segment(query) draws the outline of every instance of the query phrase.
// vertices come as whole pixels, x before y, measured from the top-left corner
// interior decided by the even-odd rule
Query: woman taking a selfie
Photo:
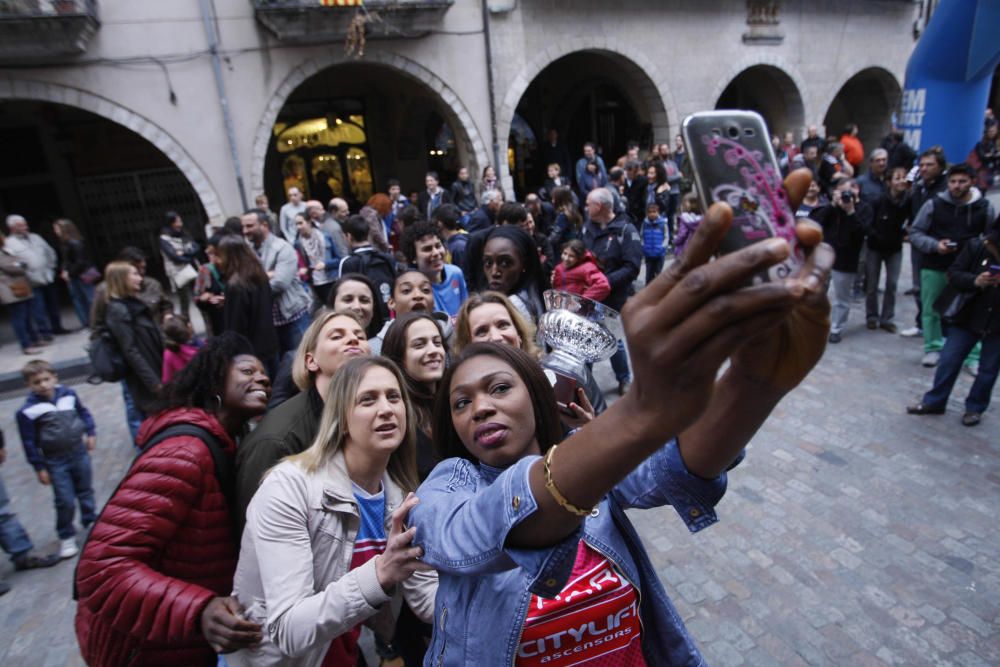
[[[640,541],[623,510],[672,505],[693,532],[716,522],[713,506],[726,490],[726,471],[782,397],[803,379],[821,356],[829,326],[829,307],[823,288],[834,257],[828,247],[820,245],[794,279],[745,288],[751,277],[788,256],[787,242],[775,238],[708,262],[733,218],[727,205],[712,208],[684,257],[628,302],[622,314],[636,370],[634,389],[563,443],[553,392],[537,364],[519,350],[505,345],[475,344],[466,348],[444,377],[435,407],[435,437],[446,458],[417,491],[421,501],[409,514],[424,561],[439,572],[433,638],[428,657],[434,665],[551,665],[571,657],[573,663],[646,665],[700,664],[701,658],[664,591]],[[494,629],[492,641],[482,641],[482,628]],[[730,365],[721,378],[716,375],[727,358]],[[598,575],[603,586],[587,586]]]
[[[415,530],[403,528],[409,511],[418,501],[411,492],[415,485],[415,434],[403,379],[396,365],[385,359],[368,357],[351,361],[341,368],[328,389],[319,435],[308,450],[285,459],[268,473],[250,504],[234,586],[235,596],[246,608],[246,617],[267,630],[260,646],[226,657],[230,667],[271,665],[302,666],[338,665],[351,666],[357,664],[360,624],[375,616],[375,633],[388,640],[393,634],[393,599],[404,598],[420,619],[431,619],[437,577],[420,561],[421,551],[411,545]]]

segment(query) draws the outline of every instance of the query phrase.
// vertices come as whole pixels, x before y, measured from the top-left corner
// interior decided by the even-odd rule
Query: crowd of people
[[[751,278],[788,257],[788,244],[776,238],[712,260],[732,216],[723,204],[701,212],[681,143],[653,145],[643,159],[636,143],[614,164],[588,142],[572,173],[554,135],[546,183],[522,202],[507,201],[491,166],[474,185],[466,168],[447,189],[431,171],[416,198],[404,197],[396,180],[353,214],[346,200],[306,201],[295,187],[276,214],[263,194],[254,207],[194,242],[177,212],[167,212],[159,242],[170,290],[146,273],[146,255],[127,247],[101,272],[91,265],[74,224],[58,221],[59,255],[14,215],[0,257],[0,297],[21,308],[15,328],[28,355],[57,329],[39,329],[57,265],[94,334],[120,355],[121,387],[137,458],[100,514],[94,504],[89,455],[97,434],[91,414],[45,361],[30,362],[23,371],[30,394],[17,419],[29,461],[55,493],[60,552],[39,557],[21,528],[12,552],[18,568],[46,567],[80,552],[74,518],[77,504],[86,535],[75,578],[77,638],[87,664],[214,664],[221,653],[228,665],[368,665],[359,644],[363,627],[372,632],[379,659],[400,664],[687,664],[700,658],[623,510],[672,505],[692,532],[706,528],[746,445],[783,396],[801,382],[829,344],[842,341],[855,288],[865,289],[867,327],[895,333],[894,302],[904,240],[913,247],[927,365],[938,364],[934,388],[910,412],[941,413],[964,359],[982,342],[976,378],[962,423],[978,424],[999,370],[1000,224],[975,184],[982,175],[965,162],[948,166],[939,148],[914,155],[894,132],[866,161],[854,125],[837,141],[824,141],[812,127],[802,144],[774,138],[793,210],[821,225],[827,243],[812,247],[800,272],[781,283],[754,284]],[[625,334],[611,360],[620,399],[610,406],[588,367],[570,402],[557,404],[536,329],[550,288],[572,292],[622,312]],[[191,302],[200,310],[206,335],[197,336],[189,318]],[[502,642],[478,642],[475,629],[495,627]],[[883,266],[888,275],[880,307],[878,286]],[[799,345],[778,344],[793,331]],[[645,287],[634,289],[645,264]]]

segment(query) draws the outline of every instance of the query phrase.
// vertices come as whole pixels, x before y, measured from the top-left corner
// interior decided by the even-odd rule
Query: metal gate
[[[94,259],[103,267],[124,247],[130,245],[140,248],[148,254],[148,272],[162,279],[164,277],[158,242],[159,231],[164,224],[164,213],[169,210],[175,210],[181,215],[190,234],[197,238],[203,237],[204,210],[197,195],[183,174],[174,167],[78,178],[76,182],[84,217],[84,235]]]

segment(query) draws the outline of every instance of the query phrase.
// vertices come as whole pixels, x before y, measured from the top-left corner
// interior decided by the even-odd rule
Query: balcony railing
[[[301,43],[317,43],[343,41],[348,33],[352,22],[360,11],[368,18],[365,24],[365,36],[370,39],[387,38],[410,38],[422,36],[439,27],[441,18],[455,0],[364,0],[363,9],[349,2],[341,6],[334,0],[252,0],[257,20],[280,40]]]
[[[0,61],[7,62],[56,60],[85,52],[91,38],[100,26],[97,0],[0,0]]]

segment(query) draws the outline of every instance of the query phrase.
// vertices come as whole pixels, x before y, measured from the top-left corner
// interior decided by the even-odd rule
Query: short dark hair
[[[460,217],[458,208],[452,204],[443,204],[436,208],[431,215],[431,221],[439,223],[445,228],[451,231],[456,231],[459,227],[459,221]]]
[[[608,180],[611,182],[616,182],[625,176],[625,170],[617,166],[608,171]]]
[[[433,236],[443,241],[440,231],[436,224],[421,220],[412,224],[404,229],[401,242],[401,248],[407,261],[412,263],[416,261],[416,245],[419,240],[428,236]]]
[[[350,216],[342,224],[342,230],[351,237],[352,240],[360,243],[369,240],[370,230],[368,223],[363,216],[356,214]]]
[[[425,177],[433,177],[434,179],[439,181],[440,179],[437,171],[436,171],[431,170],[426,172]]]
[[[165,225],[170,226],[180,215],[176,210],[169,210],[164,213]]]
[[[493,343],[473,343],[463,349],[454,362],[446,371],[438,390],[433,412],[433,427],[434,439],[441,459],[459,457],[475,462],[476,460],[466,448],[455,429],[451,414],[450,385],[455,372],[466,362],[475,357],[486,355],[495,357],[506,363],[526,385],[534,409],[535,433],[542,455],[561,441],[563,434],[554,392],[539,363],[524,351],[509,345]]]
[[[951,165],[946,172],[948,179],[954,175],[963,174],[969,177],[970,179],[975,180],[977,175],[975,169],[967,163],[963,162]]]
[[[595,143],[591,141],[588,141],[583,144],[584,149],[585,148],[589,147],[588,146],[596,151],[597,147]]]
[[[423,213],[415,206],[411,205],[407,205],[399,211],[396,216],[396,219],[400,221],[404,228],[404,230],[415,223],[425,220]]]
[[[943,148],[939,145],[935,145],[922,152],[918,158],[931,157],[935,159],[940,169],[943,170],[947,168],[947,160]]]
[[[257,208],[252,208],[245,211],[244,215],[254,215],[258,218],[258,223],[264,225],[270,230],[270,220],[267,214],[263,209]]]
[[[519,224],[527,221],[527,212],[523,204],[515,202],[505,202],[500,207],[496,214],[496,225],[513,224]]]
[[[225,233],[242,235],[242,225],[241,218],[237,216],[230,216],[225,221],[222,228]]]
[[[386,186],[387,190],[394,186],[401,187],[400,180],[393,178],[389,178],[391,179],[387,179]]]
[[[123,261],[134,265],[143,262],[147,261],[147,256],[144,251],[134,246],[124,246],[115,257],[116,261]]]
[[[25,382],[30,382],[36,376],[42,373],[49,373],[55,376],[56,372],[51,364],[47,361],[43,359],[35,359],[25,364],[21,369],[22,376]]]

